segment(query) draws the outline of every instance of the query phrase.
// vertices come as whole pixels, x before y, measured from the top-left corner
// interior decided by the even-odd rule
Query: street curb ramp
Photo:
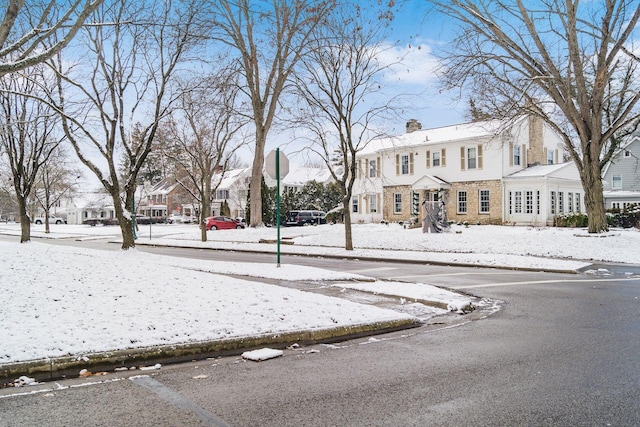
[[[22,376],[27,376],[39,381],[48,381],[57,379],[78,377],[81,370],[85,369],[91,372],[99,372],[112,371],[119,367],[136,368],[149,365],[178,363],[214,357],[238,355],[245,351],[261,348],[265,346],[285,348],[293,344],[308,345],[323,343],[331,343],[422,326],[422,322],[415,318],[322,329],[299,331],[277,334],[268,334],[224,340],[207,341],[111,351],[63,357],[42,359],[0,365],[0,379],[3,387]]]

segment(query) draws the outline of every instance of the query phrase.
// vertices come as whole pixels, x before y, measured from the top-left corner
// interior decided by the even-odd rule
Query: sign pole
[[[279,147],[276,150],[276,179],[277,183],[276,190],[276,211],[277,233],[277,267],[280,268],[280,241],[281,237],[280,232],[280,177]]]

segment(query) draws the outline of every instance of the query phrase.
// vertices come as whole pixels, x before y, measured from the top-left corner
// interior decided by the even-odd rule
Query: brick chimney
[[[406,124],[406,133],[410,133],[422,129],[422,126],[420,122],[416,119],[410,119]]]

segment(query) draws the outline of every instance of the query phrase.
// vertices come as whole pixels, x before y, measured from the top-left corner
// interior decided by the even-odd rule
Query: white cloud
[[[384,80],[393,84],[424,85],[437,85],[437,77],[435,71],[440,65],[439,59],[432,53],[433,51],[430,45],[426,43],[419,42],[415,44],[393,47],[387,46],[381,51],[378,57],[382,64],[391,64],[389,70],[385,73]]]

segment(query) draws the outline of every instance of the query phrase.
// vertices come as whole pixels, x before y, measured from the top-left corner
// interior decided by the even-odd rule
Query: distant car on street
[[[49,224],[66,224],[67,220],[63,218],[55,216],[56,215],[49,215]],[[33,220],[35,224],[44,224],[45,222],[45,217],[37,217]]]
[[[210,230],[237,229],[244,229],[245,227],[244,223],[232,218],[224,216],[215,216],[206,218],[205,228],[208,232]]]
[[[304,226],[313,225],[326,224],[326,216],[325,212],[316,210],[294,210],[287,212],[285,218],[284,225],[289,226]]]
[[[167,220],[168,223],[171,224],[186,223],[190,223],[194,222],[193,218],[191,216],[179,215],[170,215]]]

